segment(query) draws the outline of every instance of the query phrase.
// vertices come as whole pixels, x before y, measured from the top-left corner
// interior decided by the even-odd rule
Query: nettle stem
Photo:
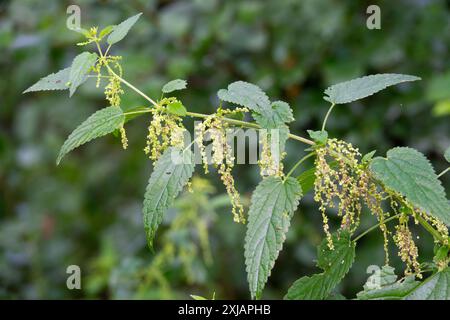
[[[297,162],[287,174],[285,178],[287,179],[297,168],[298,166],[311,157],[315,155],[315,152],[312,152],[308,154],[304,156],[304,157],[297,161]]]
[[[133,85],[118,75],[107,65],[106,66],[113,76],[117,77],[121,82],[137,93],[156,107],[160,106],[152,99]],[[250,128],[260,129],[261,128],[258,124],[224,117],[222,120],[230,124],[243,127]],[[288,134],[290,139],[296,140],[309,145],[315,145],[314,141],[294,134]],[[186,114],[191,117],[198,118],[206,119],[211,115],[206,114],[191,112],[187,112]],[[125,114],[133,114],[144,113],[151,112],[146,110],[141,111]]]

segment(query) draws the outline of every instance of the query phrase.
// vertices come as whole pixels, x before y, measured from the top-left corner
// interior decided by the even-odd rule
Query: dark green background
[[[168,214],[158,233],[155,255],[146,248],[140,205],[152,164],[143,154],[148,118],[139,118],[127,125],[130,147],[124,153],[118,139],[112,136],[100,139],[71,153],[56,168],[55,160],[60,147],[69,133],[95,110],[106,106],[100,89],[95,89],[93,81],[86,83],[70,100],[67,92],[47,92],[22,95],[22,91],[42,77],[70,65],[71,60],[83,49],[74,45],[81,37],[66,28],[66,7],[72,3],[81,6],[82,26],[115,24],[139,12],[144,13],[127,38],[118,44],[113,52],[122,55],[125,77],[152,97],[159,98],[161,86],[168,80],[182,78],[189,80],[189,89],[179,95],[190,111],[211,113],[217,105],[216,91],[233,81],[243,80],[258,84],[273,99],[283,99],[292,105],[297,121],[291,125],[291,132],[304,136],[306,129],[317,129],[329,105],[322,98],[322,92],[329,85],[363,75],[390,72],[412,74],[422,77],[422,81],[391,88],[364,100],[336,108],[328,124],[330,134],[354,143],[364,153],[376,149],[380,156],[393,146],[412,146],[426,154],[439,172],[447,166],[441,154],[449,144],[450,86],[450,1],[424,0],[404,1],[334,1],[328,0],[216,1],[208,0],[186,1],[53,1],[17,0],[0,2],[0,298],[189,298],[189,293],[218,298],[249,298],[243,259],[244,226],[233,223],[229,208],[223,201],[224,190],[215,174],[210,175],[209,201],[203,191],[185,195]],[[295,279],[315,272],[315,248],[323,236],[320,214],[308,193],[293,219],[286,243],[264,293],[264,298],[281,298]],[[366,267],[383,263],[382,241],[379,232],[374,232],[359,243],[356,264],[337,290],[352,298],[367,278]],[[257,167],[237,166],[236,186],[247,199],[259,180]],[[82,271],[82,291],[66,289],[66,266],[78,264]],[[379,4],[382,13],[381,30],[367,30],[365,9],[371,4]],[[213,263],[206,263],[200,247],[199,224],[208,226]],[[421,262],[432,259],[432,239],[418,229]],[[296,142],[288,142],[287,168],[303,154],[304,146]],[[143,100],[128,91],[121,107],[130,108],[145,104]],[[366,211],[361,230],[373,224],[374,220]],[[403,269],[393,249],[390,254],[399,274]],[[169,227],[176,216],[188,218],[175,226]],[[448,175],[442,179],[447,188],[450,182]]]

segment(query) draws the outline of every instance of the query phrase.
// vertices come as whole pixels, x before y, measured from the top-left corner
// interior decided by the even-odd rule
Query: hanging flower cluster
[[[322,215],[325,233],[328,241],[328,245],[330,249],[334,248],[329,227],[329,220],[325,210],[332,208],[337,209],[337,214],[341,219],[341,228],[353,232],[358,227],[363,206],[364,204],[377,219],[384,239],[385,262],[389,264],[388,246],[390,233],[384,221],[392,215],[400,215],[399,222],[395,229],[393,240],[399,250],[399,256],[406,265],[405,274],[415,274],[421,278],[420,265],[417,260],[418,256],[418,250],[408,226],[408,212],[412,212],[417,225],[417,216],[421,217],[434,227],[441,236],[444,245],[448,244],[448,230],[444,223],[416,208],[401,195],[387,188],[382,189],[378,186],[365,166],[359,159],[361,156],[358,150],[349,143],[333,139],[328,139],[325,145],[316,149],[315,172],[315,194],[314,198],[319,204],[319,209]],[[383,208],[383,200],[390,200],[391,213]]]
[[[234,221],[240,223],[245,223],[244,210],[241,202],[240,195],[235,186],[234,179],[232,175],[232,170],[234,166],[235,159],[232,147],[227,137],[228,122],[223,121],[223,117],[227,115],[235,114],[239,112],[248,112],[247,108],[238,108],[231,110],[219,108],[217,112],[204,120],[203,122],[197,125],[195,129],[196,133],[196,142],[199,147],[205,172],[209,173],[208,165],[210,161],[207,156],[206,149],[203,143],[207,134],[209,134],[212,144],[211,161],[213,165],[217,170],[229,196],[232,206],[232,212]]]
[[[405,275],[416,274],[417,277],[422,278],[420,266],[418,262],[418,248],[414,242],[412,234],[408,226],[408,216],[403,214],[399,220],[399,224],[395,228],[396,232],[393,238],[395,243],[399,249],[399,253],[398,254],[401,259],[406,265]]]
[[[166,149],[170,146],[183,146],[184,140],[184,132],[185,128],[182,121],[182,117],[174,114],[167,111],[167,105],[178,101],[176,98],[170,97],[172,98],[165,98],[158,102],[158,106],[151,108],[152,119],[149,125],[146,146],[144,150],[151,160],[157,160]]]
[[[281,137],[278,134],[278,137],[274,137],[273,135],[268,133],[267,130],[260,130],[261,150],[260,159],[258,162],[260,169],[260,173],[262,177],[273,176],[283,176],[283,165],[282,161],[286,154],[285,152],[280,152],[279,141]]]
[[[322,215],[324,227],[330,249],[333,249],[326,211],[327,208],[335,208],[337,203],[338,216],[342,217],[341,224],[342,228],[353,231],[358,227],[362,207],[360,196],[368,192],[368,179],[364,178],[360,179],[364,172],[358,164],[357,157],[360,157],[360,153],[349,143],[335,139],[328,139],[326,146],[317,149],[315,180],[314,188],[315,192],[314,200],[320,204],[319,209]],[[332,159],[330,164],[327,159]]]

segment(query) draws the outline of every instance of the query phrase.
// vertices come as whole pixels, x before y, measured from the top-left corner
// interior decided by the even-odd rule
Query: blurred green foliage
[[[81,49],[73,44],[81,40],[80,35],[66,28],[66,9],[69,4],[80,5],[82,27],[111,25],[139,12],[145,13],[114,52],[124,56],[125,77],[151,96],[158,98],[162,84],[174,78],[188,79],[188,89],[179,95],[190,111],[211,113],[217,104],[216,91],[237,79],[259,84],[269,95],[290,102],[297,120],[290,129],[304,136],[307,129],[317,129],[329,105],[322,98],[323,89],[329,85],[363,75],[384,72],[408,73],[422,77],[423,81],[394,88],[358,102],[337,107],[328,123],[329,134],[357,144],[363,154],[375,149],[379,155],[395,145],[408,145],[426,153],[439,173],[446,166],[442,153],[450,143],[450,2],[442,0],[376,1],[381,8],[381,30],[367,30],[365,9],[373,1],[291,0],[241,1],[231,0],[158,1],[154,0],[107,1],[82,0],[78,1],[6,0],[0,4],[0,298],[189,298],[189,294],[221,298],[249,298],[242,254],[245,226],[233,223],[219,179],[214,175],[209,184],[200,178],[194,180],[194,194],[185,193],[167,216],[156,240],[155,254],[146,248],[141,212],[141,202],[151,167],[143,152],[147,121],[142,118],[127,125],[130,145],[126,152],[121,150],[120,140],[112,136],[101,139],[70,154],[59,167],[55,167],[56,156],[66,136],[95,110],[105,106],[101,91],[91,81],[82,86],[79,94],[70,99],[65,92],[22,95],[22,91],[43,76],[68,66]],[[264,295],[268,298],[281,298],[294,280],[315,271],[315,248],[323,236],[320,216],[309,193],[302,201],[289,232],[285,248],[279,257]],[[383,263],[382,238],[374,232],[357,246],[355,265],[338,290],[353,297],[367,278],[366,267]],[[237,188],[247,197],[259,180],[257,167],[236,166]],[[66,285],[66,266],[78,264],[82,271],[82,290],[67,290]],[[429,261],[432,257],[432,239],[418,230],[420,253]],[[289,141],[287,167],[304,154],[302,145]],[[143,105],[142,99],[128,91],[121,106],[128,109]],[[369,227],[374,221],[367,217],[360,228]],[[403,268],[395,256],[394,262],[398,272]],[[443,178],[447,190],[450,182],[448,175]]]

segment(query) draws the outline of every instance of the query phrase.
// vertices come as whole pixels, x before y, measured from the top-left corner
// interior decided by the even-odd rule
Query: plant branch
[[[156,107],[160,106],[152,99],[133,85],[118,75],[107,65],[106,66],[109,71],[123,83],[131,89],[140,95],[145,99],[151,103]],[[250,128],[258,128],[256,129],[262,128],[258,125],[250,122],[233,119],[227,118],[226,117],[221,119],[226,122],[234,125],[239,126]],[[312,140],[293,134],[288,134],[290,139],[296,140],[309,145],[313,145],[315,144]],[[206,114],[191,112],[187,112],[187,115],[191,117],[201,118],[205,119],[211,115]],[[141,112],[134,112],[137,113],[145,113],[150,111],[144,110]],[[130,114],[132,113],[127,113]]]

